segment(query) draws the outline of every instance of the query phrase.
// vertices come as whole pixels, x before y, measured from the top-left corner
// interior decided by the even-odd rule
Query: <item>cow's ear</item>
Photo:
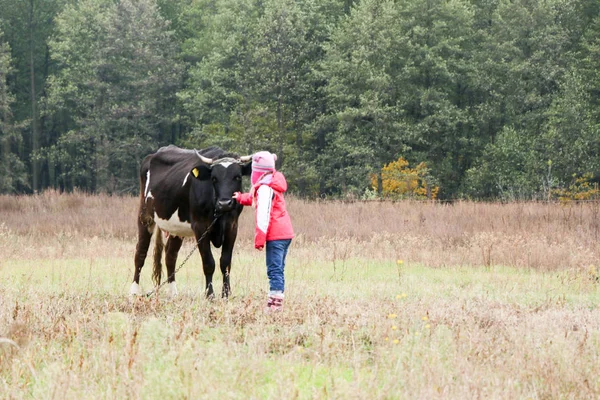
[[[211,177],[211,169],[205,165],[199,165],[191,170],[191,174],[196,178],[200,180],[209,180]]]
[[[245,164],[242,164],[242,175],[245,176],[250,176],[252,172],[252,164],[253,163],[249,162]]]

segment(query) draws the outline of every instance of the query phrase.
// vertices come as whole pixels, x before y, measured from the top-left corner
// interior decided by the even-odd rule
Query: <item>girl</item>
[[[284,271],[287,252],[294,234],[290,218],[287,212],[283,194],[287,189],[287,183],[283,174],[275,170],[276,155],[265,151],[253,154],[251,179],[252,187],[249,193],[234,192],[233,198],[241,205],[254,207],[256,213],[255,248],[261,250],[266,246],[266,258],[267,270],[270,286],[266,312],[283,310],[284,290]]]

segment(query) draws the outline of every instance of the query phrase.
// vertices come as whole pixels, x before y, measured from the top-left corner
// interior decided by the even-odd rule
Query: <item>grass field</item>
[[[195,399],[210,398],[239,399],[402,399],[509,399],[600,398],[600,295],[597,268],[600,264],[600,224],[597,203],[569,205],[522,203],[517,204],[339,203],[315,203],[289,199],[289,206],[298,235],[290,251],[286,273],[286,312],[268,316],[262,313],[267,285],[263,253],[252,250],[251,212],[244,211],[232,269],[233,296],[227,301],[207,301],[203,296],[204,279],[197,253],[176,277],[181,295],[173,300],[164,295],[131,300],[127,295],[132,276],[137,199],[49,193],[28,197],[0,197],[0,399]],[[144,290],[151,289],[149,260],[141,276]],[[192,241],[185,242],[180,257],[191,251]],[[216,276],[216,289],[220,290],[220,276]]]

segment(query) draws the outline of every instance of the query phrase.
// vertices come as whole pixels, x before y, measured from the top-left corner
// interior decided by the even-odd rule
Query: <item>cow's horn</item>
[[[210,165],[213,163],[213,159],[202,156],[196,149],[195,151],[196,153],[201,160],[203,162]]]
[[[244,156],[240,157],[240,161],[245,163],[246,162],[251,161],[252,157],[252,155],[246,155],[248,156]]]

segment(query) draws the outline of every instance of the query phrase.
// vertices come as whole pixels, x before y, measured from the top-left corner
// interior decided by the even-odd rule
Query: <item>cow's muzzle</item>
[[[217,210],[221,212],[231,211],[233,207],[235,203],[234,203],[233,199],[227,199],[225,200],[218,200],[216,206]]]

